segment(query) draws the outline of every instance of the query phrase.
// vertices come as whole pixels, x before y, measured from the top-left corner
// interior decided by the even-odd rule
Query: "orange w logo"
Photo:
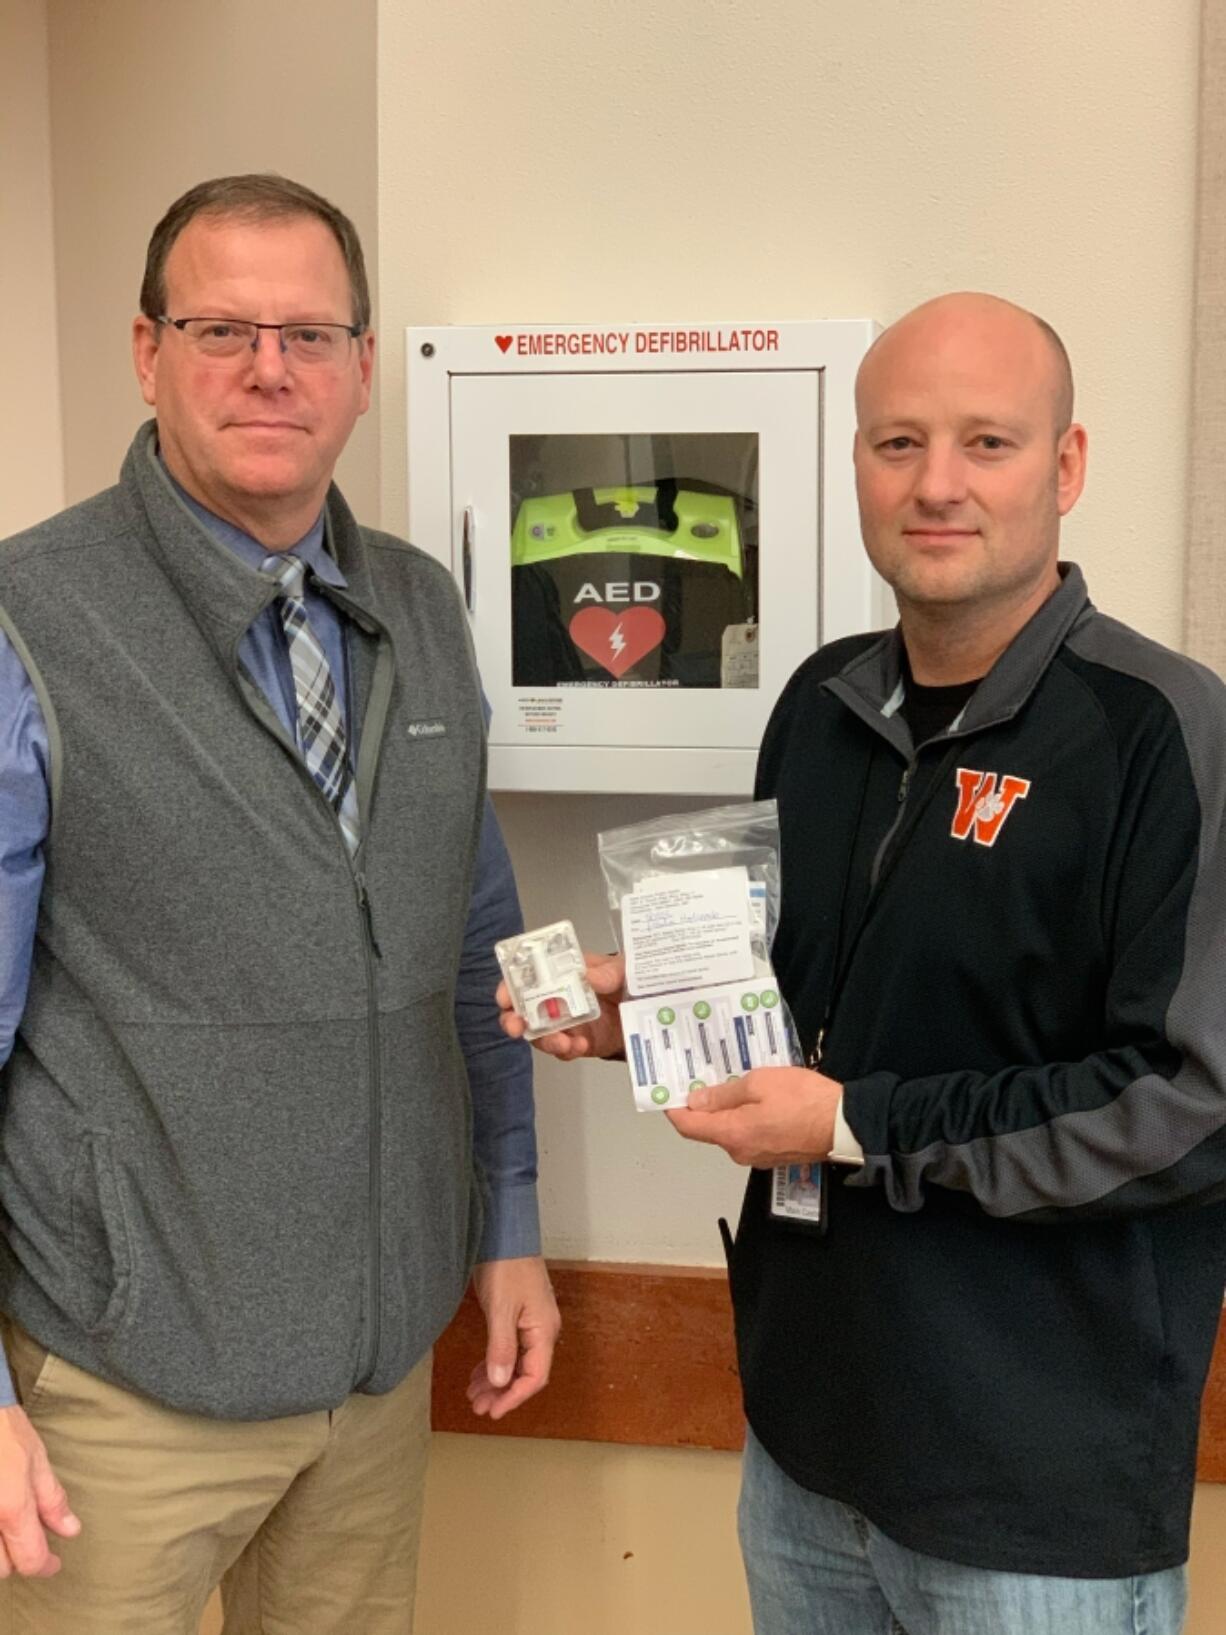
[[[1008,775],[998,778],[997,773],[985,773],[958,767],[956,774],[958,804],[951,828],[952,837],[964,841],[973,833],[976,844],[992,847],[1015,801],[1026,798],[1031,788],[1031,781]]]

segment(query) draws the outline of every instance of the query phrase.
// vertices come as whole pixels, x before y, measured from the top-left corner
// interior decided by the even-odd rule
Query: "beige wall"
[[[0,539],[62,507],[64,493],[51,202],[51,138],[46,18],[42,0],[0,0],[0,314],[4,314],[5,340],[0,371],[0,449],[3,453],[3,479],[0,483]]]
[[[133,429],[148,415],[133,378],[129,339],[149,233],[169,203],[197,181],[223,173],[278,169],[330,196],[355,220],[373,268],[376,264],[376,137],[374,95],[375,18],[372,0],[223,0],[168,6],[160,0],[46,0],[50,26],[55,221],[63,375],[66,487],[72,501],[112,483]],[[357,430],[339,474],[358,512],[372,518],[377,505],[378,438],[370,419]]]
[[[433,1449],[423,1538],[417,1626],[422,1635],[470,1635],[485,1629],[503,1635],[749,1635],[748,1599],[740,1569],[735,1520],[739,1460],[734,1455],[612,1447],[586,1443],[548,1443],[438,1436]],[[458,1570],[458,1529],[480,1543],[480,1557],[470,1557],[468,1570]]]

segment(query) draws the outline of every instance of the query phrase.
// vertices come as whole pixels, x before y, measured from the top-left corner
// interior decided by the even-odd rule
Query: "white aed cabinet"
[[[648,325],[411,328],[408,335],[409,538],[444,562],[457,577],[470,613],[481,676],[491,705],[490,784],[500,789],[741,795],[750,791],[756,750],[772,706],[792,671],[821,642],[883,622],[888,605],[860,547],[851,457],[854,373],[877,328],[868,320],[688,327]]]

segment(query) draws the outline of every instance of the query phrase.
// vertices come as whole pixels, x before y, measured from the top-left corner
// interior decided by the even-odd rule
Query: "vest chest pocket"
[[[390,815],[399,820],[416,817],[425,823],[427,836],[440,825],[454,844],[457,820],[469,811],[479,767],[480,745],[478,729],[449,715],[422,714],[407,722],[396,722],[386,734],[374,784],[373,814],[375,822]]]

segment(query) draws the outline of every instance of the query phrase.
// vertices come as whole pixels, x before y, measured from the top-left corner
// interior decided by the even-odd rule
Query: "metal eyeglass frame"
[[[343,330],[351,340],[356,340],[364,333],[365,327],[362,323],[347,325],[331,321],[314,321],[300,320],[283,323],[272,323],[204,315],[174,319],[166,315],[161,315],[153,320],[157,324],[171,326],[184,333],[188,324],[203,322],[228,323],[253,328],[256,333],[249,346],[254,353],[259,343],[259,330],[272,330],[277,332],[280,350],[283,355],[288,351],[284,333],[286,329],[313,328],[323,330]]]

